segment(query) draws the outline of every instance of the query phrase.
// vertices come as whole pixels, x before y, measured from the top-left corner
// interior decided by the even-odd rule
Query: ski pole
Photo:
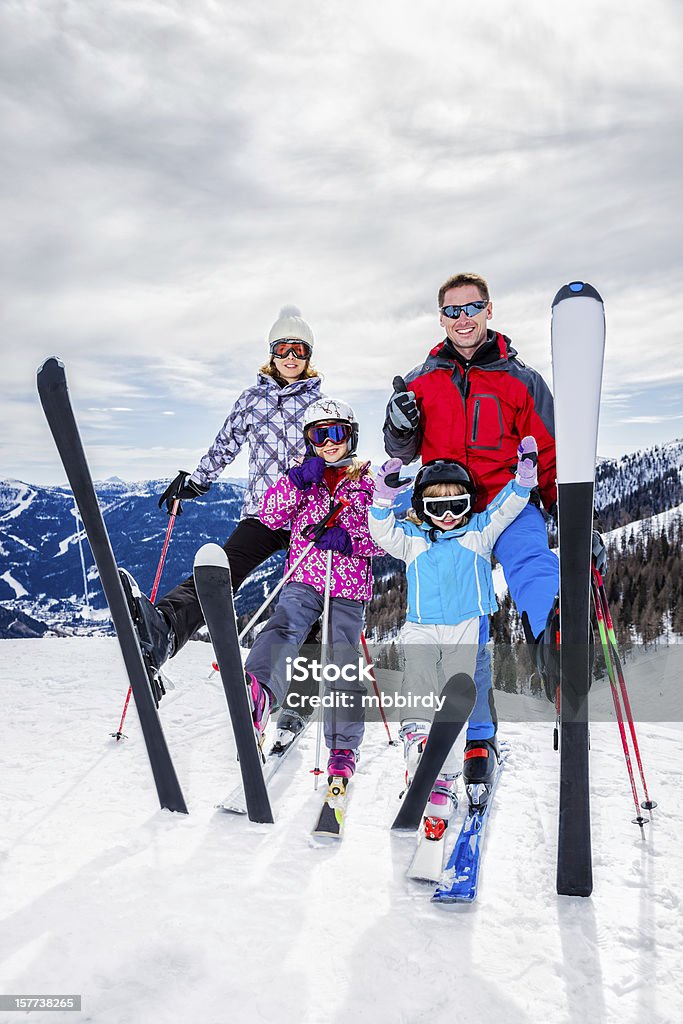
[[[651,812],[658,804],[650,799],[645,778],[632,712],[622,665],[618,650],[616,638],[603,579],[597,568],[593,566],[593,576],[601,602],[609,641],[612,652],[622,698],[628,722],[635,755],[646,800],[640,805]]]
[[[180,503],[180,499],[176,499],[169,517],[169,521],[150,597],[150,601],[154,603],[156,598],[167,553],[173,528],[177,517],[177,510]],[[116,733],[111,734],[118,742],[124,735],[122,731],[132,691],[131,685],[129,685],[118,730]]]
[[[644,834],[643,826],[646,820],[640,813],[639,801],[627,739],[615,673],[612,661],[602,607],[601,599],[595,577],[592,581],[592,593],[599,632],[610,683],[610,687],[630,783],[637,817],[632,821],[639,825],[643,838]]]
[[[374,671],[374,667],[370,657],[365,633],[361,631],[361,642],[368,667],[373,683],[373,687],[378,700],[378,704],[380,712],[388,737],[389,745],[396,746],[398,741],[392,739],[386,716],[383,708],[381,704],[381,699],[379,690]]]
[[[322,703],[324,684],[324,672],[327,661],[327,649],[329,634],[329,616],[332,562],[332,550],[328,549],[327,554],[323,612],[322,617],[322,632],[319,691],[320,702],[319,707],[319,717],[317,726],[316,753],[315,767],[313,771],[314,777],[314,787],[317,791],[319,775],[323,773],[320,764],[320,756],[322,741],[323,718]]]

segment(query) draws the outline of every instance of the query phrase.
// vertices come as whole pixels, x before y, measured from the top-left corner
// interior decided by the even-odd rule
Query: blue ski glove
[[[595,528],[592,533],[592,557],[596,568],[602,577],[604,576],[607,569],[607,551],[603,535]]]
[[[309,490],[312,485],[319,483],[323,480],[325,468],[325,463],[324,459],[318,456],[307,459],[299,466],[295,466],[289,469],[288,476],[290,481],[298,490],[305,491]]]
[[[344,527],[337,526],[333,526],[325,529],[321,535],[315,543],[318,548],[322,550],[332,550],[344,555],[350,555],[354,552],[351,537],[349,533]]]
[[[165,504],[169,515],[173,514],[173,507],[177,499],[180,502],[177,509],[176,515],[182,515],[182,500],[189,500],[207,493],[209,486],[204,486],[193,481],[190,474],[180,470],[178,474],[161,496],[158,503],[159,509]]]
[[[412,487],[413,479],[403,481],[398,478],[402,463],[399,458],[393,458],[388,460],[383,464],[378,473],[374,491],[373,504],[379,507],[387,508],[392,506],[397,495]]]
[[[520,486],[531,489],[537,486],[538,482],[537,466],[538,460],[538,449],[536,439],[532,436],[526,436],[521,441],[517,449],[518,458],[518,462],[515,480]]]

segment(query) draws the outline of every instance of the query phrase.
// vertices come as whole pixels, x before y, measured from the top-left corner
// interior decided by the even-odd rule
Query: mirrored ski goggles
[[[330,423],[316,424],[308,427],[305,432],[306,439],[311,442],[314,446],[319,447],[323,446],[328,440],[336,444],[350,439],[352,435],[352,427],[347,423],[336,421]]]
[[[479,300],[462,305],[446,305],[440,308],[440,312],[448,318],[457,320],[463,311],[467,317],[474,317],[487,308],[489,302],[485,300]]]
[[[468,493],[464,495],[440,497],[427,497],[423,498],[424,509],[426,514],[433,520],[443,520],[449,512],[456,518],[460,518],[470,511],[471,505],[471,497]]]
[[[270,352],[272,356],[279,359],[283,359],[292,354],[298,359],[306,359],[310,358],[312,348],[307,343],[299,340],[289,339],[283,339],[271,343],[270,348]]]

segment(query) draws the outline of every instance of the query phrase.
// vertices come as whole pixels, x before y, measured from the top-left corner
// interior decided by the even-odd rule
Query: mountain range
[[[0,481],[0,637],[39,636],[46,632],[107,632],[111,627],[93,559],[69,487],[40,486],[14,480]],[[600,510],[603,527],[608,530],[647,518],[683,503],[683,439],[610,460],[599,460],[596,476],[596,507]],[[144,591],[151,592],[168,520],[156,504],[168,481],[156,480],[129,483],[113,478],[96,484],[96,490],[118,563],[131,571]],[[208,541],[224,542],[238,522],[244,491],[244,480],[228,479],[216,483],[204,498],[186,503],[175,524],[160,589],[162,594],[190,573],[196,549]],[[237,614],[246,614],[255,609],[281,576],[285,553],[278,553],[248,579],[237,594]],[[375,560],[376,592],[386,589],[386,580],[401,572],[401,566],[389,556]]]

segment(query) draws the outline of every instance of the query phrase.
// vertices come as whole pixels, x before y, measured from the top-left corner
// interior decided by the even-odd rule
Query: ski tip
[[[602,303],[602,298],[598,291],[590,283],[579,281],[574,281],[565,285],[558,291],[553,300],[552,305],[553,308],[566,299],[577,297],[592,298]]]
[[[447,713],[445,717],[452,721],[464,721],[468,719],[476,699],[476,689],[474,681],[471,676],[466,673],[458,673],[448,679],[441,692],[443,702],[441,714]]]
[[[223,548],[214,543],[207,543],[200,548],[195,555],[194,566],[205,566],[228,567],[229,565],[227,556]]]
[[[48,373],[51,371],[59,370],[63,373],[65,369],[65,364],[58,356],[50,356],[41,363],[37,370],[37,377],[44,373]]]

